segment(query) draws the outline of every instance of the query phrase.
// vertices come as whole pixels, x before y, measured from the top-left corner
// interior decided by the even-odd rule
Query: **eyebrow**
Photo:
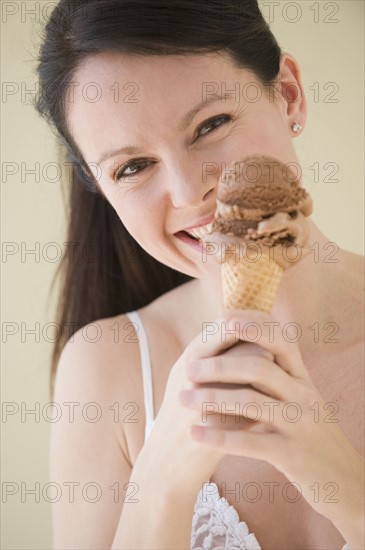
[[[179,128],[180,132],[186,130],[196,115],[204,108],[211,104],[219,101],[223,101],[235,99],[233,93],[227,93],[222,95],[215,93],[208,98],[204,100],[191,110],[185,115],[180,123]],[[127,155],[139,154],[143,152],[143,150],[137,146],[132,145],[114,150],[104,152],[96,163],[100,165],[108,159],[117,155],[123,153]]]

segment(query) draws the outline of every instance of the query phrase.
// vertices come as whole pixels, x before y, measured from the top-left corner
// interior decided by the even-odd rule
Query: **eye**
[[[118,180],[122,179],[136,175],[140,170],[136,171],[135,168],[144,164],[147,164],[152,161],[149,161],[142,159],[134,159],[134,160],[124,165],[118,170],[115,173],[113,178],[115,182],[120,181]],[[130,173],[124,174],[124,170],[132,169],[132,173]]]
[[[218,116],[210,119],[206,121],[198,127],[198,131],[199,133],[198,137],[206,135],[208,133],[210,133],[219,127],[231,120],[233,118],[229,115],[220,115]],[[203,133],[201,131],[201,129],[208,128],[208,130],[210,126],[213,130]]]
[[[147,165],[153,162],[143,159],[135,159],[132,161],[127,163],[121,167],[115,173],[113,177],[114,181],[117,182],[122,179],[136,175],[136,174],[142,170],[136,170],[132,167],[137,167],[143,165]],[[208,120],[201,124],[197,129],[198,133],[198,137],[202,137],[207,134],[212,133],[215,129],[232,120],[232,117],[229,115],[219,115]],[[124,174],[124,170],[132,169],[132,173]],[[208,129],[208,131],[203,133],[200,131],[203,129]]]

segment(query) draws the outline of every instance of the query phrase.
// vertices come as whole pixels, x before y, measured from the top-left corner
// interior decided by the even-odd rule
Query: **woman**
[[[74,255],[68,259],[59,319],[63,328],[54,356],[53,376],[57,365],[54,399],[59,403],[85,405],[82,416],[63,417],[52,430],[51,479],[74,489],[53,506],[55,548],[283,548],[363,548],[363,437],[361,257],[339,249],[328,263],[327,239],[310,220],[311,254],[284,274],[271,316],[252,310],[221,310],[219,262],[205,261],[195,228],[208,226],[214,214],[218,178],[226,165],[249,154],[265,154],[298,166],[293,140],[305,126],[307,111],[296,59],[281,51],[254,1],[88,1],[57,4],[47,25],[39,61],[40,94],[37,110],[54,125],[74,165],[69,236]],[[245,328],[253,322],[260,332],[258,341]],[[205,404],[213,404],[213,414],[202,417]],[[92,260],[84,253],[90,244],[97,251]],[[90,418],[89,405],[96,407],[97,416]],[[300,338],[288,326],[301,328]]]

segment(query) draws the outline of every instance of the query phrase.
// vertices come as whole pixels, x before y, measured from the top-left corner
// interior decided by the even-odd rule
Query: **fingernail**
[[[184,404],[190,404],[194,399],[194,391],[192,390],[184,390],[180,392],[180,399],[183,405]]]

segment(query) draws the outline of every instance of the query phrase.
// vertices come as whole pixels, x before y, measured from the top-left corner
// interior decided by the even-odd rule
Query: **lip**
[[[214,211],[213,213],[197,222],[190,226],[184,228],[179,231],[186,231],[204,226],[212,222],[214,218]]]
[[[175,233],[175,237],[194,248],[200,252],[203,250],[202,244],[199,240],[195,240],[187,234],[182,231],[180,232]]]

